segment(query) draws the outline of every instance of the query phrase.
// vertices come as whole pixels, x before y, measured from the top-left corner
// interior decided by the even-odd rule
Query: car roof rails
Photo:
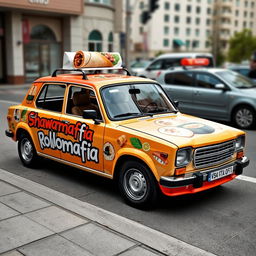
[[[104,67],[100,68],[88,68],[72,69],[64,69],[60,68],[55,70],[52,74],[52,77],[57,77],[57,72],[73,72],[73,71],[77,72],[81,72],[83,76],[82,80],[88,80],[88,78],[86,72],[87,71],[94,71],[94,74],[99,74],[100,71],[105,70],[122,70],[126,71],[127,75],[127,76],[131,76],[130,72],[125,68],[123,67],[119,67],[115,68],[111,67]]]

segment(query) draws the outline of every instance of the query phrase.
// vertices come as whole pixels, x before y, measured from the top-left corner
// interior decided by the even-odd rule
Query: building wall
[[[211,52],[212,48],[210,42],[212,36],[216,28],[214,25],[214,20],[217,16],[213,14],[217,3],[220,5],[219,22],[218,32],[223,42],[225,52],[228,48],[227,42],[231,36],[245,28],[251,29],[256,36],[256,0],[250,0],[182,0],[184,1],[176,0],[159,0],[159,8],[153,13],[151,13],[151,18],[145,26],[140,22],[140,16],[143,10],[147,10],[148,6],[148,0],[138,0],[133,3],[134,8],[131,28],[133,44],[133,51],[134,57],[139,56],[145,56],[145,45],[148,50],[147,56],[152,57],[161,52],[175,52],[179,51],[200,52]],[[180,47],[173,47],[173,39],[179,39],[185,43],[190,42],[190,45],[187,44]],[[169,18],[169,21],[165,21],[166,14]],[[135,49],[142,45],[142,50]],[[179,5],[179,10],[176,9],[176,5]],[[192,10],[188,12],[189,5]],[[169,9],[165,8],[169,3]]]

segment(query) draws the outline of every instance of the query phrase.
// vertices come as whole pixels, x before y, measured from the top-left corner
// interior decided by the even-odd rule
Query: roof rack
[[[123,67],[114,68],[116,67],[111,67],[109,68],[91,68],[75,69],[64,69],[60,68],[55,70],[52,74],[52,77],[56,77],[57,76],[57,72],[67,72],[65,71],[69,72],[74,71],[81,72],[83,76],[83,78],[81,79],[88,80],[88,78],[86,72],[87,71],[94,71],[94,74],[98,74],[100,72],[98,71],[105,70],[122,70],[126,71],[128,76],[131,76],[130,72],[125,68]]]

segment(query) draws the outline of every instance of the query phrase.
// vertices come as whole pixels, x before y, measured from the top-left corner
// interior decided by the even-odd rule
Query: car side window
[[[158,60],[154,62],[147,68],[150,70],[158,70],[162,69],[163,64],[163,60]]]
[[[94,91],[88,88],[76,86],[70,86],[68,95],[68,99],[67,104],[66,113],[74,115],[81,116],[83,115],[83,110],[96,110],[98,117],[98,119],[102,120],[99,107],[98,104],[95,93]]]
[[[215,89],[215,85],[217,84],[221,84],[224,82],[222,82],[217,78],[216,78],[210,74],[203,73],[200,73],[196,74],[196,86],[199,87],[204,88],[208,88]]]
[[[62,110],[63,103],[66,86],[65,84],[45,84],[42,89],[36,101],[36,103],[37,107],[43,109],[57,112],[61,112]]]
[[[163,69],[168,69],[168,68],[181,66],[181,62],[180,64],[181,59],[179,58],[171,58],[169,59],[165,59],[163,63]]]
[[[193,86],[193,74],[190,72],[179,72],[175,73],[170,73],[166,74],[165,79],[165,83],[168,84],[184,86]]]

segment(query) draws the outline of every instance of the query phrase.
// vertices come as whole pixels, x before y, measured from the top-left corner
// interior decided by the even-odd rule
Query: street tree
[[[250,59],[250,58],[254,51],[256,51],[256,38],[249,29],[244,29],[244,30],[240,32],[236,32],[234,36],[230,38],[229,43],[228,60],[231,62],[236,63],[240,63],[241,61]]]

